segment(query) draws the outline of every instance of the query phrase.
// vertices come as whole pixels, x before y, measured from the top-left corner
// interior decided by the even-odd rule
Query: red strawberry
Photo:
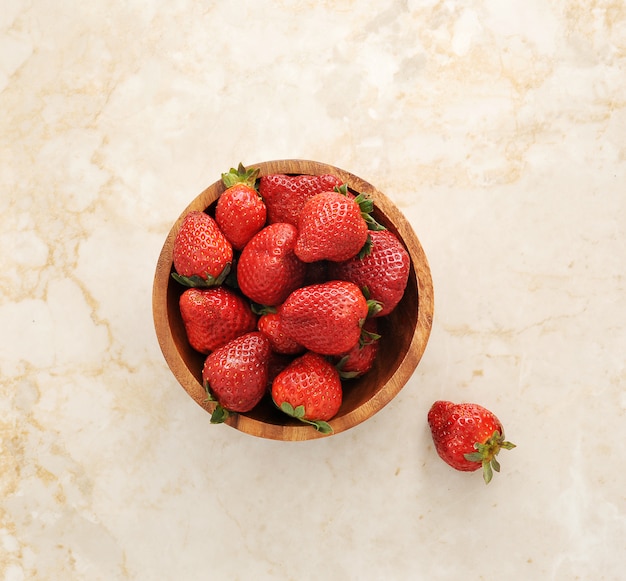
[[[231,168],[230,172],[222,174],[222,182],[227,188],[218,199],[215,211],[215,219],[224,235],[236,250],[241,250],[250,239],[266,224],[266,207],[254,186],[259,172],[258,168],[252,169],[246,169],[241,163],[238,169]]]
[[[290,292],[299,287],[303,283],[306,265],[297,258],[294,252],[297,235],[297,229],[293,225],[285,223],[275,223],[267,226],[255,235],[242,250],[237,267],[237,278],[240,290],[254,302],[264,305],[277,305],[283,302]]]
[[[233,253],[232,246],[224,236],[214,219],[204,212],[198,211],[190,211],[183,219],[173,244],[173,262],[176,272],[172,276],[179,282],[188,286],[209,286],[221,284],[228,273],[233,259]]]
[[[317,194],[308,200],[302,209],[298,221],[298,237],[295,250],[296,255],[303,261],[308,263],[323,260],[339,262],[347,260],[357,255],[366,243],[368,236],[368,222],[375,224],[369,213],[373,207],[371,201],[361,195],[353,198],[343,192],[335,191]]]
[[[355,346],[346,353],[339,357],[336,366],[342,379],[349,379],[359,377],[363,375],[371,369],[377,355],[380,336],[378,332],[377,318],[368,318],[363,325],[363,331],[360,339]]]
[[[330,263],[328,277],[351,281],[362,289],[366,287],[369,298],[379,301],[382,305],[382,309],[375,316],[383,316],[389,314],[401,299],[404,293],[408,279],[410,267],[410,256],[398,238],[391,232],[387,230],[370,232],[369,253],[360,254],[342,263]]]
[[[222,286],[205,289],[193,288],[187,289],[181,296],[179,302],[181,314],[189,342],[193,348],[202,353],[208,353],[214,350],[240,335],[254,330],[257,322],[257,317],[252,311],[248,302],[229,288]]]
[[[340,179],[332,175],[292,175],[276,174],[261,177],[259,181],[259,191],[267,207],[268,217],[268,223],[283,222],[291,223],[296,226],[299,213],[307,200],[311,197],[319,193],[332,190],[342,184]]]
[[[298,354],[304,351],[304,347],[295,341],[283,331],[280,315],[275,309],[274,312],[267,312],[261,315],[257,324],[257,328],[269,339],[272,350],[277,353],[284,354]]]
[[[428,421],[437,452],[444,461],[454,468],[461,471],[475,471],[482,467],[484,481],[488,484],[492,478],[493,470],[500,471],[500,466],[496,458],[501,448],[512,449],[515,445],[504,440],[504,431],[501,423],[493,413],[478,404],[468,403],[457,404],[447,401],[435,401],[428,414]]]
[[[333,428],[326,422],[337,414],[342,402],[342,389],[340,377],[335,367],[324,357],[316,353],[308,352],[291,362],[273,381],[271,391],[273,401],[283,412],[304,422],[312,424],[322,433],[331,433]]]
[[[213,352],[206,358],[203,368],[202,375],[204,383],[210,398],[217,401],[218,405],[212,415],[211,423],[219,423],[224,421],[230,412],[247,412],[256,406],[266,392],[268,376],[268,364],[270,352],[269,340],[258,332],[251,332],[234,339]]]
[[[312,351],[326,355],[338,355],[347,352],[359,341],[362,326],[367,316],[370,305],[356,285],[346,281],[329,281],[329,282],[302,287],[292,292],[282,305],[279,314],[284,332],[294,340]]]

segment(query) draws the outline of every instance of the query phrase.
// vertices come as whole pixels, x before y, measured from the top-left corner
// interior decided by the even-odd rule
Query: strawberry
[[[190,211],[183,219],[173,244],[173,262],[176,272],[171,275],[179,282],[187,286],[211,286],[221,284],[229,272],[233,257],[232,246],[224,236],[214,219],[203,211]]]
[[[210,399],[216,401],[217,405],[211,417],[211,423],[222,423],[232,412],[247,412],[256,406],[266,392],[268,377],[268,364],[270,352],[269,340],[258,332],[250,332],[230,341],[210,354],[205,361],[202,372],[203,381]]]
[[[320,432],[327,434],[332,432],[332,428],[327,422],[337,414],[342,402],[342,390],[341,381],[337,370],[327,359],[317,353],[307,352],[294,360],[281,372],[277,375],[272,384],[271,391],[272,398],[277,407],[287,414],[313,426]]]
[[[358,254],[364,246],[368,238],[369,225],[381,228],[369,214],[373,208],[371,201],[361,194],[355,198],[349,197],[344,187],[343,191],[324,192],[311,197],[303,207],[298,220],[298,235],[295,252],[302,261],[308,263],[323,260],[338,262],[347,260]]]
[[[410,267],[410,256],[398,238],[391,232],[387,230],[369,232],[370,242],[366,251],[344,262],[338,263],[330,263],[328,269],[328,277],[354,282],[361,289],[366,288],[369,298],[379,301],[383,307],[375,316],[383,316],[389,314],[402,298],[407,284]]]
[[[228,287],[221,286],[210,288],[190,288],[183,292],[179,300],[180,310],[189,343],[196,350],[205,354],[214,350],[240,335],[255,330],[257,321],[257,317],[252,311],[248,302]]]
[[[285,223],[276,223],[268,225],[255,235],[243,249],[239,258],[237,269],[237,279],[240,290],[254,302],[264,305],[277,305],[283,302],[289,293],[300,286],[304,279],[306,266],[298,258],[294,252],[297,235],[297,229],[293,225]]]
[[[351,282],[343,281],[330,281],[299,288],[292,292],[283,303],[279,312],[281,325],[286,334],[309,350],[326,355],[338,355],[347,352],[359,341],[362,326],[373,303],[368,303],[359,288]]]
[[[375,360],[378,350],[378,341],[380,337],[376,318],[368,318],[363,325],[360,339],[355,346],[346,353],[338,357],[336,365],[342,379],[350,379],[362,376],[371,369]]]
[[[296,175],[275,174],[261,177],[259,181],[259,191],[267,207],[268,217],[268,223],[287,222],[297,226],[298,216],[307,199],[319,193],[332,190],[342,184],[341,180],[337,177],[329,174],[315,176],[306,174]]]
[[[260,169],[247,169],[240,163],[238,169],[233,168],[227,173],[222,174],[222,181],[226,189],[218,199],[215,211],[215,219],[226,238],[236,250],[241,250],[250,239],[266,224],[266,206],[255,188],[256,180]]]
[[[257,326],[258,330],[264,334],[269,339],[272,350],[277,353],[291,355],[300,353],[304,351],[304,347],[292,339],[290,336],[286,335],[282,327],[280,314],[277,311],[281,308],[279,307],[271,312],[266,312],[262,314],[258,320]]]
[[[502,448],[509,450],[516,446],[504,439],[504,431],[501,423],[493,413],[478,404],[468,403],[455,404],[448,401],[435,401],[428,414],[428,421],[436,449],[439,455],[447,464],[460,471],[475,471],[482,467],[484,481],[488,484],[492,478],[493,470],[500,472],[500,467],[496,456]]]

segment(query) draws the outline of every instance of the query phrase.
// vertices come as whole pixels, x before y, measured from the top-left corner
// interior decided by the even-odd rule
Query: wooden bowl
[[[431,331],[434,303],[432,280],[426,255],[408,221],[389,199],[366,181],[341,169],[326,164],[303,160],[279,160],[248,165],[260,169],[260,175],[281,173],[290,174],[333,174],[339,177],[356,193],[365,193],[372,197],[375,207],[373,213],[376,220],[398,236],[408,250],[412,263],[405,295],[392,313],[380,320],[380,330],[382,337],[374,366],[365,376],[345,382],[343,402],[339,412],[330,422],[335,435],[367,420],[393,399],[404,386],[416,368],[424,351]],[[210,414],[216,405],[208,401],[201,376],[205,356],[192,349],[187,340],[179,309],[179,298],[184,288],[170,277],[173,270],[172,250],[174,240],[184,216],[191,210],[206,210],[210,213],[225,186],[218,180],[197,196],[182,213],[168,234],[158,260],[153,287],[153,315],[157,337],[164,356],[174,376],[191,397]],[[249,413],[231,415],[225,422],[232,427],[255,436],[277,440],[295,441],[326,437],[311,426],[289,417],[275,408],[268,397]]]

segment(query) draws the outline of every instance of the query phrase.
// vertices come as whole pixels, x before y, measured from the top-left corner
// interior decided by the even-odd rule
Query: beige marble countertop
[[[0,340],[0,581],[223,580],[624,580],[626,535],[626,375],[625,238],[626,228],[626,4],[615,0],[361,1],[78,1],[40,2],[0,0]],[[173,222],[190,200],[234,164],[298,157],[327,162],[363,177],[389,196],[408,217],[430,260],[435,288],[435,321],[422,363],[397,398],[365,424],[331,438],[294,444],[269,441],[209,423],[207,414],[187,396],[168,370],[155,339],[151,308],[152,277],[162,243]],[[502,472],[486,487],[478,474],[456,473],[436,457],[426,422],[428,407],[439,398],[481,403],[498,414],[517,449],[501,453]]]

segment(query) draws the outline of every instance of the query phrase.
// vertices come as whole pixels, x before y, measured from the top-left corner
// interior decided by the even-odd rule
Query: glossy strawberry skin
[[[257,326],[258,330],[264,334],[270,342],[271,347],[274,352],[281,354],[292,355],[304,352],[304,347],[295,341],[285,333],[282,327],[281,318],[279,312],[272,312],[261,315],[258,321]]]
[[[273,381],[271,391],[273,401],[279,408],[285,402],[294,408],[304,405],[304,412],[303,419],[314,421],[318,420],[327,421],[333,418],[340,409],[343,397],[341,383],[337,370],[327,359],[318,354],[307,352],[290,363]]]
[[[342,184],[341,180],[335,176],[327,174],[317,176],[304,174],[298,175],[273,174],[261,177],[259,181],[259,192],[267,206],[268,216],[268,223],[285,222],[297,226],[299,214],[307,200],[316,194],[327,191],[331,191]]]
[[[211,394],[224,409],[233,412],[247,412],[256,406],[262,398],[266,391],[268,378],[268,364],[270,352],[269,340],[258,332],[252,332],[239,336],[213,352],[206,358],[203,368],[202,377]]]
[[[257,321],[257,317],[252,311],[248,302],[234,291],[225,286],[203,289],[191,288],[184,291],[179,300],[180,311],[189,343],[195,350],[206,354],[220,347],[240,335],[255,330]]]
[[[368,314],[367,301],[358,287],[351,282],[343,281],[330,281],[298,288],[287,297],[280,310],[281,323],[285,333],[298,343],[310,350],[325,355],[337,355],[347,352],[359,341],[362,325]]]
[[[226,238],[235,250],[241,250],[245,245],[266,223],[266,206],[255,189],[243,183],[239,183],[225,190],[218,199],[215,211],[215,219]]]
[[[481,468],[481,462],[471,461],[465,458],[465,454],[471,454],[476,452],[475,443],[483,444],[491,438],[496,430],[503,436],[503,428],[501,423],[493,413],[478,404],[468,403],[455,404],[449,401],[436,401],[432,406],[428,414],[428,421],[437,453],[447,464],[460,471],[474,471]]]
[[[387,230],[369,232],[371,244],[369,254],[362,257],[356,256],[344,262],[338,263],[330,263],[328,267],[328,277],[351,281],[361,288],[367,287],[370,299],[379,301],[383,308],[374,316],[384,316],[392,312],[402,298],[407,285],[411,265],[410,256],[398,238],[391,232]]]
[[[294,249],[297,237],[297,230],[293,225],[285,223],[277,223],[268,225],[255,235],[242,250],[237,267],[237,278],[240,289],[249,299],[262,305],[273,306],[278,305],[284,301],[288,294],[301,285],[304,280],[306,265],[300,261],[294,253]]]
[[[206,213],[199,211],[191,211],[184,217],[173,244],[173,262],[176,272],[180,275],[186,277],[198,276],[202,279],[217,278],[233,260],[233,253],[232,246],[224,236],[214,219]]]
[[[338,192],[325,192],[314,196],[307,201],[299,215],[298,224],[298,235],[295,251],[296,255],[304,262],[313,262],[323,260],[338,262],[345,261],[357,255],[367,241],[368,233],[368,227],[362,215],[358,203],[352,198]]]

